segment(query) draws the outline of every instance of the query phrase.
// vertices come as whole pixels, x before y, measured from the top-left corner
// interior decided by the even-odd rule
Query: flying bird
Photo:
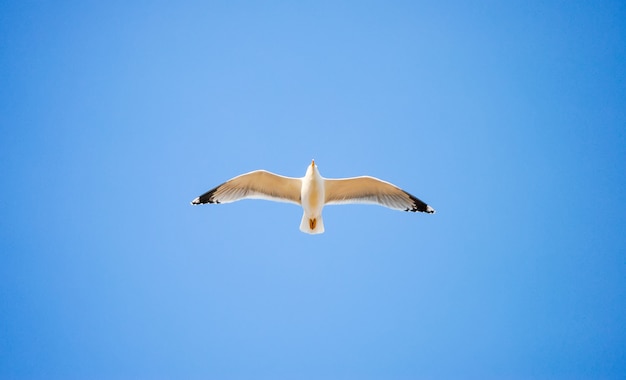
[[[264,170],[257,170],[235,177],[197,197],[191,202],[193,205],[209,203],[229,203],[244,199],[264,199],[273,201],[293,203],[302,206],[304,212],[300,226],[300,231],[311,234],[319,234],[324,232],[324,226],[322,216],[322,210],[325,205],[359,203],[378,204],[392,209],[415,212],[435,213],[434,209],[416,197],[388,182],[369,176],[365,176],[350,178],[330,179],[322,177],[314,160],[307,168],[305,176],[301,178],[295,178],[278,175]]]

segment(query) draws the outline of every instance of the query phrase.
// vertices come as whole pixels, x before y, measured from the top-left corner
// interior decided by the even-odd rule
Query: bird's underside
[[[263,199],[280,202],[286,202],[300,205],[304,212],[300,228],[304,232],[312,234],[324,233],[324,227],[321,213],[324,205],[361,203],[376,204],[389,208],[404,211],[434,213],[434,209],[416,197],[392,184],[373,177],[366,176],[360,177],[336,179],[325,179],[320,175],[316,165],[312,162],[303,178],[286,177],[263,170],[254,171],[233,178],[199,196],[193,200],[191,204],[220,203],[229,203],[244,199]]]

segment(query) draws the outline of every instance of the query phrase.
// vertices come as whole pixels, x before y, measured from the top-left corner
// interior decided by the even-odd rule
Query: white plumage
[[[325,205],[334,204],[363,203],[378,204],[392,209],[417,212],[435,213],[434,209],[414,196],[392,184],[373,177],[366,176],[350,178],[334,179],[327,179],[322,177],[314,161],[308,167],[305,176],[301,178],[286,177],[263,170],[259,170],[240,175],[212,189],[193,200],[191,204],[218,203],[228,203],[244,199],[263,199],[275,201],[293,203],[302,206],[304,212],[300,227],[300,231],[311,234],[317,234],[325,232],[322,216],[322,210]]]

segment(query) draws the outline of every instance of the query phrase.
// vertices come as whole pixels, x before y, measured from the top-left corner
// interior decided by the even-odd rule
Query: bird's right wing
[[[263,170],[258,170],[235,177],[194,199],[191,204],[218,203],[228,203],[237,201],[243,199],[264,199],[273,201],[294,203],[300,205],[301,189],[301,179],[282,176]]]
[[[325,179],[325,199],[327,204],[367,203],[376,204],[390,208],[405,211],[433,213],[436,211],[433,208],[414,196],[390,183],[378,179],[373,177],[365,176],[360,177],[337,179]]]

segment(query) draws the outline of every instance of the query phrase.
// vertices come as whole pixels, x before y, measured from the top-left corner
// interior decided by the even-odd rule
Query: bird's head
[[[319,174],[317,165],[316,165],[314,160],[312,160],[311,164],[308,166],[307,171],[307,175]]]

